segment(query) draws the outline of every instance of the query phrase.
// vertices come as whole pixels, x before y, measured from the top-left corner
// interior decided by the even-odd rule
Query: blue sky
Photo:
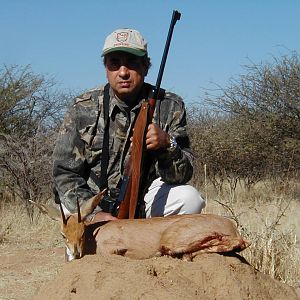
[[[200,101],[205,88],[213,88],[213,82],[225,87],[230,77],[236,77],[244,72],[242,66],[251,62],[272,61],[272,57],[288,54],[292,51],[300,52],[300,1],[294,0],[222,0],[148,1],[52,0],[0,0],[0,65],[31,65],[34,72],[52,77],[59,83],[61,88],[79,92],[103,84],[106,80],[100,55],[105,37],[116,28],[129,27],[138,29],[146,38],[153,65],[147,78],[148,82],[155,84],[173,9],[179,10],[183,17],[176,24],[162,83],[162,87],[179,94],[188,102]]]

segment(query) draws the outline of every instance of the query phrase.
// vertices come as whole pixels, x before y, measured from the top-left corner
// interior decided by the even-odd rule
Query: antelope
[[[77,201],[77,213],[66,216],[60,204],[60,211],[45,205],[33,202],[43,213],[47,214],[53,219],[60,221],[62,225],[61,232],[65,239],[66,249],[66,260],[69,261],[80,258],[86,254],[93,254],[108,255],[115,254],[124,256],[135,259],[144,259],[164,255],[191,260],[200,253],[218,252],[216,253],[229,252],[238,252],[243,250],[251,244],[243,239],[239,233],[233,221],[228,218],[211,214],[200,214],[178,215],[163,217],[156,217],[148,219],[121,219],[97,223],[91,223],[86,221],[86,216],[91,213],[101,200],[105,192],[101,192],[88,200],[80,207]]]

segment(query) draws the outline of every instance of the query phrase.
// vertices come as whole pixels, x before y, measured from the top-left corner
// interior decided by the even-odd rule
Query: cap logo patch
[[[119,42],[123,42],[127,41],[128,37],[128,33],[126,32],[119,32],[121,33],[117,33],[116,41],[117,40]]]

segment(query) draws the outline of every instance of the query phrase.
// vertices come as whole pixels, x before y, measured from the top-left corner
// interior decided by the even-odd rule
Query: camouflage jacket
[[[74,103],[66,114],[57,139],[53,155],[53,170],[54,186],[59,198],[71,212],[76,212],[76,197],[81,201],[90,198],[99,191],[98,182],[101,172],[101,159],[104,129],[103,99],[104,86],[91,90],[76,98]],[[175,137],[179,147],[172,151],[168,150],[152,151],[150,165],[147,174],[142,173],[142,177],[147,179],[143,181],[146,188],[155,178],[160,177],[168,184],[183,184],[190,180],[193,170],[192,164],[193,156],[189,148],[190,144],[186,131],[186,113],[182,99],[173,93],[166,92],[162,100],[157,100],[154,118],[154,122],[171,135]],[[118,187],[121,181],[125,163],[129,158],[130,138],[135,119],[139,111],[142,102],[148,97],[150,86],[145,83],[136,106],[131,109],[115,98],[112,90],[109,91],[110,98],[109,105],[109,163],[107,171],[109,188]]]

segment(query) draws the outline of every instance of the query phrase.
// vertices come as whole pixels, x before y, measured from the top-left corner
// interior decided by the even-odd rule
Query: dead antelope
[[[85,217],[92,212],[99,202],[104,196],[100,193],[90,199],[80,208],[78,203],[78,213],[66,217],[61,207],[61,216],[58,211],[55,212],[44,205],[37,205],[42,212],[46,213],[51,217],[57,220],[62,220],[62,234],[65,238],[67,253],[68,251],[67,260],[79,258],[86,254],[95,253],[103,255],[117,254],[136,259],[143,259],[158,256],[166,255],[174,257],[184,258],[190,260],[200,253],[217,252],[238,252],[249,246],[249,243],[242,238],[238,232],[236,227],[230,219],[216,215],[208,214],[178,215],[166,217],[158,217],[147,219],[121,219],[95,224],[90,224],[85,221]]]

